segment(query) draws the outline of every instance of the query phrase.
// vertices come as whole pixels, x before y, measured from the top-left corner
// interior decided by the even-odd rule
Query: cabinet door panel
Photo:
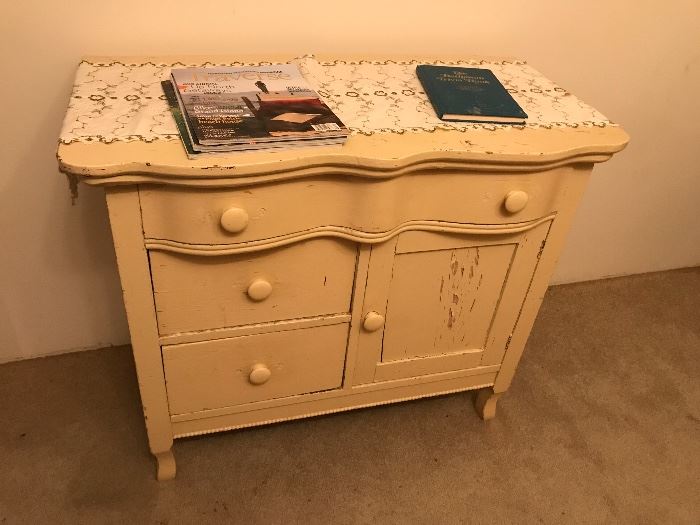
[[[484,348],[490,326],[517,244],[475,246],[395,255],[393,275],[389,289],[383,344],[382,362],[439,355],[454,352]]]
[[[551,222],[547,221],[526,231],[509,234],[460,235],[425,232],[410,232],[400,235],[393,242],[372,246],[363,309],[364,314],[374,312],[384,317],[383,328],[372,331],[362,330],[359,338],[358,357],[354,384],[405,378],[499,364],[503,358],[534,274]]]

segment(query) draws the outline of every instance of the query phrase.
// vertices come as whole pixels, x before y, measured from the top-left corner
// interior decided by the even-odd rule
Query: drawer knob
[[[272,284],[266,280],[262,279],[254,279],[250,284],[247,290],[247,294],[252,300],[257,301],[262,301],[269,297],[272,292]]]
[[[384,324],[384,317],[380,314],[374,311],[371,311],[365,316],[363,324],[364,329],[369,332],[373,332],[381,328]]]
[[[253,366],[249,375],[249,382],[254,385],[261,385],[265,383],[269,380],[271,376],[271,372],[269,368],[264,364],[258,363]]]
[[[231,233],[237,233],[242,231],[247,227],[249,220],[248,214],[243,208],[233,207],[224,211],[220,219],[220,223],[223,229]]]
[[[528,202],[529,198],[528,194],[524,191],[520,190],[514,190],[507,193],[504,202],[505,209],[510,213],[516,213],[524,209]]]

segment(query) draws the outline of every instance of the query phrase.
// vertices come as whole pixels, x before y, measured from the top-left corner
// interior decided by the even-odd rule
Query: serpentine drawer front
[[[175,477],[173,439],[423,397],[476,389],[476,412],[484,419],[494,418],[496,402],[510,385],[576,209],[594,166],[621,150],[629,139],[623,130],[521,61],[478,59],[463,62],[465,66],[493,69],[529,115],[526,126],[441,122],[435,115],[415,75],[416,61],[352,61],[286,57],[323,88],[321,95],[353,133],[344,145],[186,157],[162,94],[160,79],[167,79],[174,64],[231,64],[241,57],[102,58],[81,61],[58,152],[61,170],[85,184],[104,185],[151,453],[157,458],[159,480]],[[114,93],[109,112],[104,111],[104,85]]]
[[[487,175],[465,174],[455,177],[455,173],[428,172],[424,174],[412,174],[376,183],[357,184],[356,180],[319,177],[251,188],[244,187],[234,190],[202,190],[195,192],[176,187],[145,188],[140,191],[145,237],[155,243],[172,241],[173,246],[194,245],[224,245],[246,243],[264,245],[274,240],[329,231],[356,232],[381,235],[410,221],[497,224],[518,223],[540,218],[556,211],[556,197],[560,179],[548,173],[521,175],[494,173]]]
[[[159,330],[161,335],[323,315],[349,312],[357,254],[357,245],[341,239],[319,238],[299,242],[285,247],[254,252],[229,255],[191,255],[154,250],[149,253]]]

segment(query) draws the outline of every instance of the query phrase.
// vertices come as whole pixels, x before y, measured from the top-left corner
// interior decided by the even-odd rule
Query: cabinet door
[[[358,384],[391,380],[497,364],[502,361],[511,334],[516,324],[551,223],[545,222],[524,232],[508,234],[450,234],[423,232],[405,232],[389,241],[372,247],[363,305],[364,324],[360,329],[358,356],[353,383]]]

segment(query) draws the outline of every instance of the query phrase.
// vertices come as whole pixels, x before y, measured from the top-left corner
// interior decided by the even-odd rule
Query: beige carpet
[[[228,523],[656,523],[661,524],[700,523],[700,268],[555,287],[549,290],[512,388],[501,400],[495,421],[480,422],[472,407],[473,392],[179,441],[173,446],[179,469],[176,481],[157,484],[146,442],[132,362],[127,346],[0,365],[0,524],[31,523],[125,523],[129,524]]]

